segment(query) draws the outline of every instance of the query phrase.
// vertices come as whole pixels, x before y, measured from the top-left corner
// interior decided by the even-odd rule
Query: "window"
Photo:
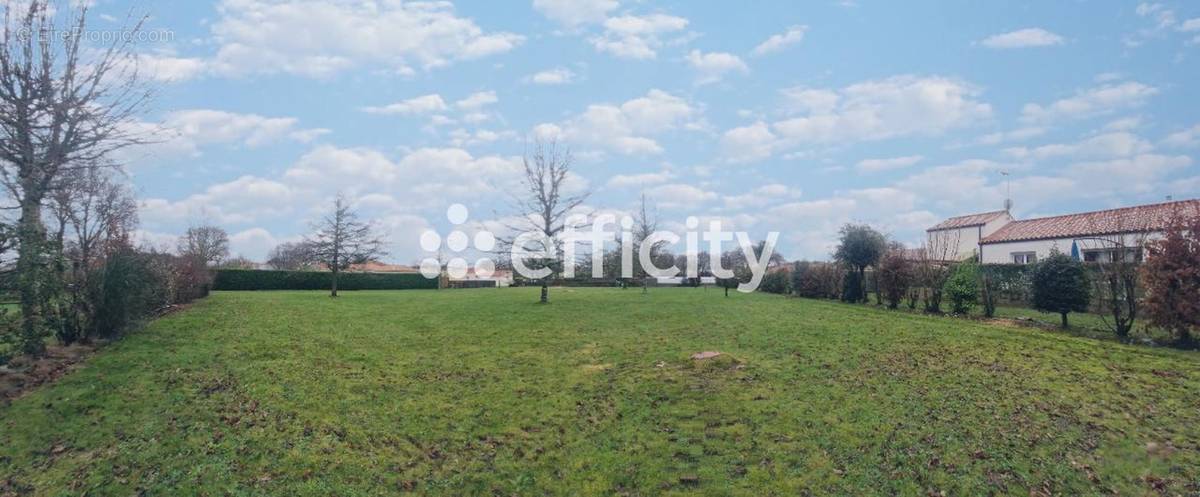
[[[1035,252],[1015,252],[1010,255],[1012,255],[1013,263],[1018,264],[1031,264],[1036,263],[1037,259]]]
[[[1123,248],[1123,255],[1118,255],[1118,249],[1086,250],[1083,253],[1083,258],[1085,262],[1098,262],[1105,263],[1120,260],[1124,262],[1142,262],[1142,251],[1138,248]]]

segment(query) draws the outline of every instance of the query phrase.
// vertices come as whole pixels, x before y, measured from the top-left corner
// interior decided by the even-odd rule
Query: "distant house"
[[[942,262],[957,261],[969,258],[977,254],[982,240],[986,237],[993,234],[1014,220],[1007,210],[989,212],[952,217],[928,229],[927,234],[928,242],[921,257]]]
[[[418,273],[420,270],[412,266],[382,263],[382,262],[373,261],[367,263],[351,265],[347,271],[352,272],[381,273]]]
[[[1119,257],[1127,259],[1140,259],[1143,251],[1129,248],[1136,245],[1139,240],[1159,236],[1173,215],[1200,216],[1200,199],[1195,199],[1015,221],[1006,210],[950,218],[927,230],[929,247],[936,253],[944,253],[958,261],[977,255],[982,263],[1006,263],[1029,264],[1045,258],[1054,250],[1077,257],[1085,261],[1112,261]],[[1127,253],[1117,255],[1115,247],[1127,247]]]

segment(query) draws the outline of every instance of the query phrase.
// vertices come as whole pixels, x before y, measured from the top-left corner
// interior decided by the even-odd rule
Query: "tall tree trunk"
[[[545,278],[542,281],[540,296],[540,303],[548,303],[548,282]]]
[[[1068,313],[1066,312],[1062,312],[1061,314],[1061,318],[1062,320],[1061,325],[1062,329],[1067,329],[1068,327]]]
[[[332,278],[331,293],[331,297],[338,297],[337,291],[338,287],[338,270],[335,264],[332,270]]]
[[[41,288],[45,283],[44,252],[46,248],[45,229],[41,221],[41,198],[27,193],[21,204],[22,213],[18,228],[19,251],[16,269],[21,315],[21,348],[23,353],[37,356],[44,352],[45,319],[42,313],[43,298]]]

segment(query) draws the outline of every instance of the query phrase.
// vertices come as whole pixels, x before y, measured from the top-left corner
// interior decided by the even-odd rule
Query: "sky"
[[[514,212],[511,199],[523,155],[536,139],[555,139],[575,156],[572,189],[590,192],[588,207],[630,212],[645,193],[664,227],[680,229],[690,215],[762,238],[767,231],[780,232],[779,252],[789,259],[828,259],[842,223],[868,222],[901,242],[920,243],[925,229],[950,216],[1002,209],[1009,188],[1017,219],[1200,196],[1200,70],[1200,4],[1188,2],[1063,1],[1059,2],[795,1],[728,2],[589,0],[406,2],[395,0],[237,0],[170,2],[93,1],[92,30],[120,29],[130,12],[150,14],[147,29],[164,35],[138,44],[140,71],[156,89],[153,104],[139,122],[161,137],[152,144],[120,152],[140,200],[141,240],[164,245],[190,225],[211,222],[230,232],[232,252],[259,261],[278,243],[300,239],[340,191],[388,236],[390,262],[413,263],[424,257],[419,234],[451,230],[446,211],[455,202],[468,206],[470,229],[485,229]]]

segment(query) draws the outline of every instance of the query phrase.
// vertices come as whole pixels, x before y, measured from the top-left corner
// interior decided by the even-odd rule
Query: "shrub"
[[[1046,312],[1053,312],[1061,315],[1063,328],[1068,328],[1068,313],[1073,312],[1087,312],[1090,301],[1090,288],[1086,272],[1082,264],[1069,256],[1054,251],[1048,258],[1036,264],[1032,277],[1032,302],[1034,309]]]
[[[866,302],[864,290],[864,278],[862,273],[855,269],[852,269],[845,272],[844,282],[842,287],[841,300],[850,303],[856,303],[860,301]]]
[[[850,302],[866,302],[865,271],[866,267],[875,265],[887,249],[886,237],[873,228],[867,225],[845,224],[840,231],[840,241],[834,255],[835,259],[845,265],[851,270],[858,274],[853,280],[853,287],[848,283],[843,289],[843,300]],[[848,290],[858,291],[853,294]]]
[[[1183,347],[1194,347],[1197,343],[1197,333],[1200,328],[1200,215],[1187,219],[1174,218],[1165,231],[1163,238],[1150,242],[1147,246],[1148,257],[1140,270],[1146,292],[1144,310],[1150,324],[1168,330],[1172,335],[1175,345]]]
[[[907,293],[912,283],[913,274],[911,264],[904,256],[903,252],[899,250],[891,250],[883,256],[875,273],[877,277],[877,290],[886,302],[889,308],[896,309]],[[915,300],[911,300],[911,306],[915,307]]]
[[[760,285],[760,290],[768,293],[781,294],[787,294],[791,292],[790,271],[785,268],[770,271],[764,275]]]
[[[796,261],[792,266],[789,272],[791,291],[798,296],[809,296],[802,293],[805,286],[806,280],[810,267],[811,263],[804,261]]]
[[[213,286],[214,290],[239,291],[278,290],[324,290],[329,288],[331,275],[329,272],[304,271],[273,271],[222,269],[217,271]],[[436,279],[428,279],[418,273],[342,273],[339,277],[339,290],[392,290],[415,289],[435,289],[439,286]]]
[[[943,287],[944,297],[949,300],[954,314],[967,314],[975,305],[979,297],[978,271],[977,266],[974,262],[964,262],[957,265]]]

